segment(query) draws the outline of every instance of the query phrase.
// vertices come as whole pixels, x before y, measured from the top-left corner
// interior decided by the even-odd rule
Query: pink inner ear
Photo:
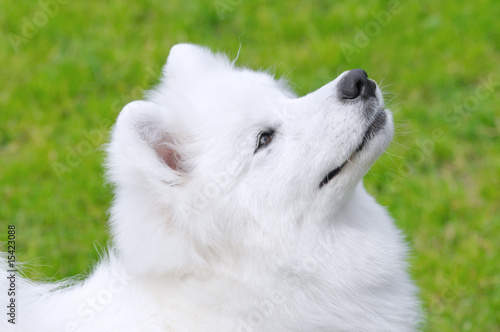
[[[180,157],[173,147],[168,145],[169,144],[157,144],[154,149],[155,151],[158,155],[165,163],[165,164],[173,170],[178,171],[182,171],[181,167],[180,166]]]
[[[182,165],[182,158],[177,149],[177,143],[173,136],[165,132],[162,127],[160,121],[153,121],[150,119],[140,119],[135,124],[135,128],[140,137],[151,147],[162,161],[171,169],[175,171],[184,172]]]

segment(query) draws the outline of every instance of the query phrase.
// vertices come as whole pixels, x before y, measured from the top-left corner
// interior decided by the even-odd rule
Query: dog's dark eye
[[[272,139],[272,137],[271,135],[267,133],[262,133],[259,139],[259,146],[265,145],[269,143]]]
[[[265,147],[272,141],[273,137],[274,131],[269,131],[265,132],[261,132],[258,137],[258,142],[257,147],[254,153],[258,151],[260,149]]]

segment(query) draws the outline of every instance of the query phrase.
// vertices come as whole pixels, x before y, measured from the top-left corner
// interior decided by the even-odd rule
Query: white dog
[[[266,73],[236,67],[225,56],[194,45],[182,44],[172,47],[161,84],[147,95],[147,101],[135,101],[126,106],[118,117],[108,149],[109,177],[116,187],[111,216],[112,244],[108,254],[85,281],[71,285],[40,285],[17,279],[17,314],[15,326],[3,318],[0,323],[1,331],[225,331],[413,331],[418,328],[420,313],[417,291],[406,270],[407,249],[403,237],[386,212],[364,189],[361,180],[372,164],[384,151],[393,137],[392,114],[385,108],[380,90],[361,68],[348,71],[316,91],[298,99],[282,81],[276,81]],[[7,288],[6,278],[2,276],[2,287]]]

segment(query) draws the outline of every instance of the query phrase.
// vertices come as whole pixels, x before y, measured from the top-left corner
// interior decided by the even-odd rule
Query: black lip
[[[329,172],[321,182],[319,186],[319,188],[321,188],[325,185],[332,179],[340,172],[347,162],[347,159],[342,165]]]
[[[361,151],[364,147],[385,125],[387,116],[386,112],[382,109],[383,110],[378,110],[372,122],[365,132],[362,142],[360,144],[347,160],[340,166],[331,171],[324,177],[319,186],[321,188],[337,175],[340,173],[343,168],[352,157],[357,153]]]
[[[366,131],[364,135],[363,140],[361,143],[355,151],[355,153],[361,151],[368,141],[372,139],[385,125],[387,116],[386,112],[383,110],[378,110],[372,122]]]

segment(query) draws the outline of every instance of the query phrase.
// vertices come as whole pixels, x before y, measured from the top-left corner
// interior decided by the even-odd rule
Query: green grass
[[[397,123],[396,141],[365,178],[366,186],[390,212],[407,235],[414,249],[412,258],[413,276],[422,290],[421,295],[428,318],[425,331],[500,331],[500,194],[499,84],[494,84],[490,93],[476,93],[485,78],[500,83],[500,2],[495,0],[461,1],[402,1],[386,24],[377,24],[372,14],[388,8],[386,1],[315,1],[298,3],[287,1],[219,1],[216,5],[225,10],[222,20],[212,2],[188,1],[183,3],[174,1],[124,2],[115,0],[104,2],[73,1],[60,6],[44,25],[39,28],[15,51],[9,39],[22,34],[27,21],[44,20],[37,1],[3,1],[0,5],[0,21],[2,44],[0,51],[0,75],[2,82],[0,93],[0,225],[6,235],[7,224],[16,224],[19,260],[30,262],[29,276],[38,279],[48,276],[58,279],[84,272],[97,258],[96,245],[105,244],[108,238],[106,223],[112,190],[104,184],[102,163],[104,156],[100,148],[122,106],[132,100],[140,98],[141,91],[154,85],[171,46],[179,42],[199,43],[235,55],[241,43],[242,48],[238,63],[256,68],[270,68],[297,84],[296,91],[301,95],[320,87],[344,70],[361,67],[386,86]],[[359,37],[359,30],[369,32],[367,40]],[[54,170],[55,162],[68,168]]]

